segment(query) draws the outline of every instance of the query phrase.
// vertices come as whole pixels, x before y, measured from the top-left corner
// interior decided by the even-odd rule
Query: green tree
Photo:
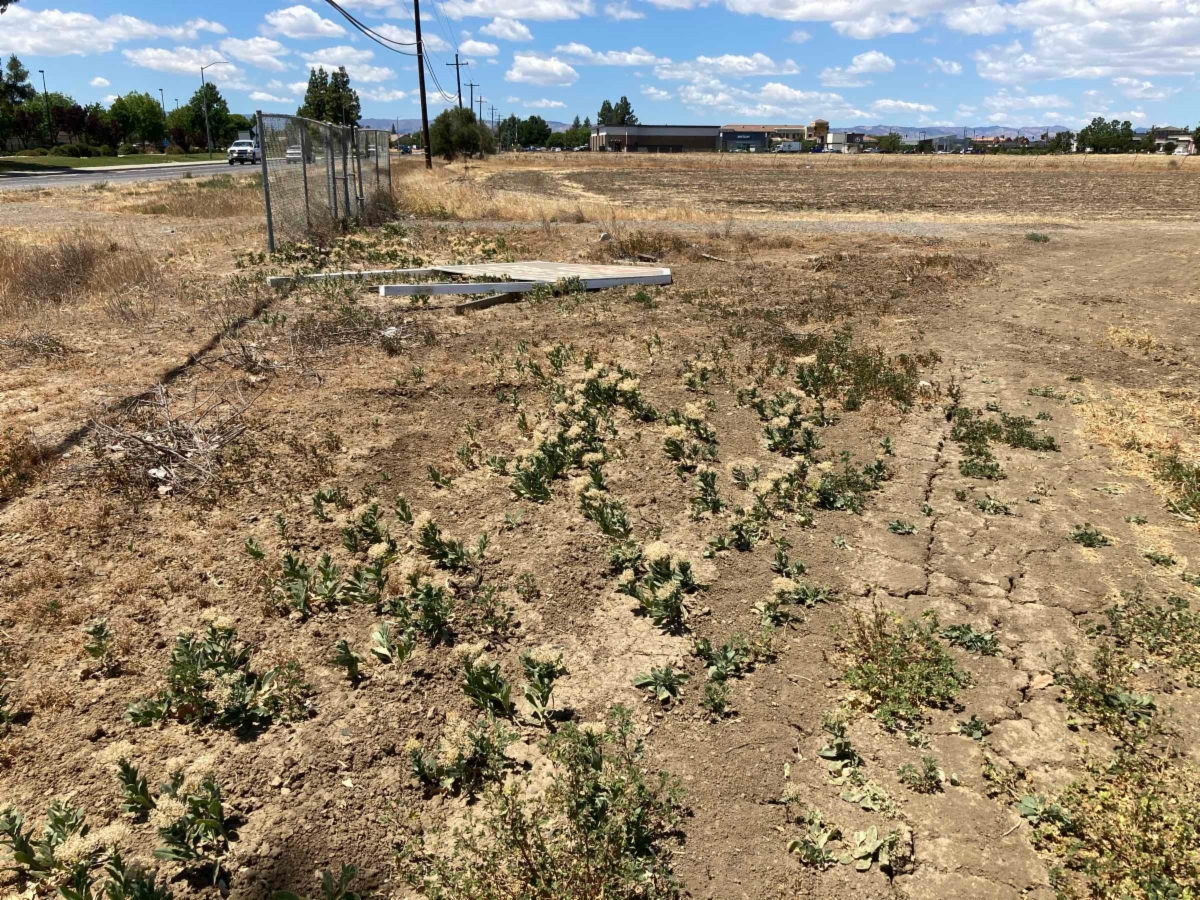
[[[598,115],[597,122],[601,125],[612,125],[617,124],[614,118],[614,111],[612,103],[606,99],[602,103]]]
[[[1071,151],[1073,134],[1069,131],[1060,131],[1051,137],[1046,145],[1049,152],[1060,153],[1066,153]]]
[[[297,111],[297,115],[324,122],[329,120],[326,111],[326,98],[329,87],[329,77],[323,67],[310,69],[310,75],[303,102]]]
[[[115,99],[110,107],[109,113],[119,133],[120,140],[130,142],[139,141],[159,145],[166,134],[167,128],[166,119],[158,99],[147,93],[132,92]]]
[[[36,96],[36,90],[29,81],[29,72],[15,55],[10,55],[6,63],[3,79],[3,102],[14,106],[18,106],[31,100]]]
[[[566,146],[565,133],[561,132],[553,132],[547,140],[546,146],[552,148],[556,147],[561,148]]]
[[[578,130],[582,127],[580,118],[577,114],[573,120],[570,130],[574,131]]]
[[[583,127],[590,133],[592,126],[591,122],[590,117],[585,117],[583,124]]]
[[[13,3],[19,2],[19,0],[0,0],[0,14],[6,11],[9,5]]]
[[[450,161],[461,155],[467,156],[494,151],[494,141],[490,130],[477,121],[475,116],[470,110],[451,107],[439,114],[430,126],[430,145],[432,153]]]
[[[518,134],[521,146],[545,146],[552,133],[552,129],[542,117],[534,115],[521,122]]]
[[[613,115],[614,121],[608,124],[623,126],[633,126],[638,124],[638,119],[633,110],[630,102],[624,94],[613,108]]]
[[[503,120],[499,123],[498,132],[499,143],[502,148],[511,148],[519,143],[519,132],[521,121],[514,113],[507,118]]]
[[[357,125],[361,116],[361,108],[359,96],[352,86],[344,65],[330,75],[328,89],[325,96],[327,121],[345,125]]]
[[[879,138],[878,147],[881,153],[894,153],[901,152],[903,145],[903,141],[901,135],[895,132],[891,132]]]
[[[208,82],[193,94],[188,104],[191,113],[190,118],[192,127],[202,140],[205,138],[205,107],[207,104],[207,115],[209,130],[214,148],[221,145],[224,137],[228,135],[231,122],[228,104],[214,84]]]

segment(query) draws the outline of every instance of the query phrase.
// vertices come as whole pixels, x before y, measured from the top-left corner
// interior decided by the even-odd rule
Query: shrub
[[[121,143],[118,149],[118,155],[123,156],[134,155],[138,153],[137,147],[129,143]]]
[[[145,726],[172,718],[184,723],[247,731],[259,730],[276,721],[286,722],[305,718],[311,711],[308,699],[312,689],[304,682],[299,668],[292,662],[257,674],[251,668],[251,647],[238,643],[236,629],[210,624],[202,638],[188,632],[178,635],[167,670],[167,689],[129,705],[128,717],[134,725]]]
[[[619,706],[610,711],[604,730],[582,730],[570,723],[542,744],[554,765],[553,782],[541,800],[520,782],[511,789],[491,788],[485,795],[483,814],[456,833],[453,845],[435,850],[421,833],[405,836],[397,845],[399,871],[406,882],[432,900],[589,900],[600,897],[673,900],[682,894],[672,871],[670,840],[677,835],[683,809],[678,781],[663,773],[653,775],[644,768],[644,745],[634,737],[631,712]]]
[[[869,707],[888,730],[917,728],[925,718],[924,710],[930,708],[947,708],[953,704],[959,690],[970,683],[969,675],[960,669],[937,639],[938,623],[936,616],[928,612],[920,621],[909,621],[894,625],[887,614],[877,606],[869,617],[856,612],[848,648],[854,662],[845,675],[847,684],[867,695]]]

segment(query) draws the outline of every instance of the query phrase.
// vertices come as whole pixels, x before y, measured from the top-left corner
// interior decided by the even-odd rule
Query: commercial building
[[[701,152],[714,152],[717,148],[717,140],[721,129],[717,126],[639,125],[627,126],[596,125],[590,138],[591,151],[660,153]]]
[[[829,135],[829,124],[826,120],[818,119],[806,125],[773,125],[731,124],[721,126],[717,149],[721,152],[768,152],[775,146],[784,142],[814,142],[824,145]]]
[[[831,152],[850,153],[860,153],[864,148],[865,134],[854,132],[834,132],[829,134],[826,149]]]

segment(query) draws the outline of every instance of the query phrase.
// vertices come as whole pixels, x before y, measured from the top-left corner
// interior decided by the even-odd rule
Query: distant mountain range
[[[948,135],[962,136],[965,128],[969,136],[980,137],[1026,137],[1032,139],[1038,139],[1044,134],[1054,135],[1061,131],[1070,131],[1068,127],[1060,125],[1027,126],[1017,127],[989,126],[984,127],[962,126],[926,126],[922,127],[887,125],[856,125],[851,127],[831,129],[837,131],[858,132],[870,135],[879,136],[894,132],[900,134],[906,139],[917,140],[923,132],[925,139]]]
[[[842,132],[858,132],[877,136],[895,132],[901,134],[906,139],[916,140],[923,133],[924,137],[931,138],[946,135],[963,135],[964,126],[928,126],[872,125],[859,124],[847,127],[838,127],[831,130]],[[1045,134],[1053,135],[1061,131],[1071,131],[1066,125],[1049,125],[1012,127],[998,126],[965,126],[968,133],[976,137],[1025,137],[1036,140]],[[401,134],[418,132],[422,126],[419,118],[392,119],[370,118],[361,120],[362,127],[389,130],[395,125],[396,131]],[[561,132],[569,129],[569,123],[547,120],[553,131]]]
[[[365,118],[360,120],[361,127],[365,128],[386,130],[390,131],[394,124],[397,133],[402,134],[415,133],[421,129],[421,120],[417,118],[389,119],[374,118]],[[546,120],[554,132],[561,132],[566,130],[570,127],[569,123]],[[431,121],[434,115],[431,110]]]

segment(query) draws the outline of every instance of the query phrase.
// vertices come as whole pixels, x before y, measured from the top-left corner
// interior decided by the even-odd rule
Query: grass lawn
[[[43,157],[30,157],[14,156],[0,158],[0,172],[19,171],[33,171],[57,168],[88,168],[104,166],[116,166],[208,161],[208,153],[194,153],[173,155],[155,154],[137,154],[118,157],[96,157],[82,158],[47,156]],[[213,160],[225,160],[224,151],[214,151]]]

